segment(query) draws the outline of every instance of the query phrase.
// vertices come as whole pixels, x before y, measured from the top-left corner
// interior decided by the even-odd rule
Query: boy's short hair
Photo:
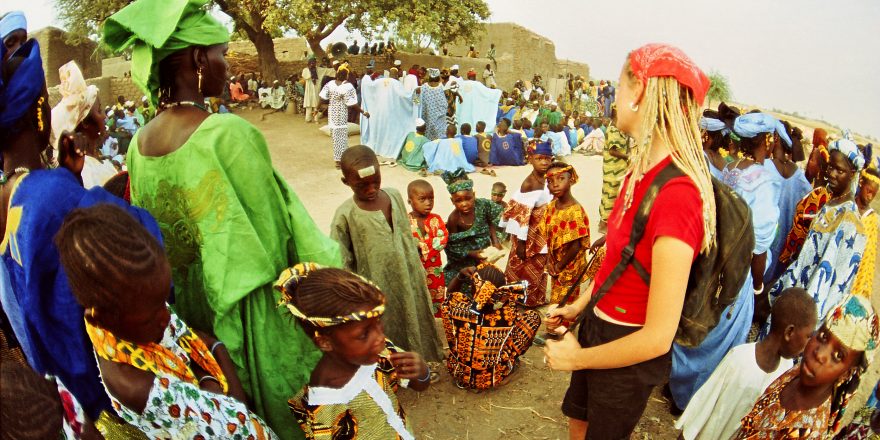
[[[818,319],[816,305],[813,299],[804,289],[797,287],[791,287],[783,290],[772,306],[770,320],[770,332],[782,331],[790,325],[799,328],[810,326],[814,326]]]
[[[427,181],[422,179],[416,179],[409,183],[407,187],[407,195],[411,196],[414,191],[419,190],[429,191],[433,192],[433,188],[431,184]]]
[[[494,182],[492,186],[493,189],[498,188],[499,188],[506,192],[506,185],[502,182]]]
[[[471,125],[468,123],[463,123],[460,128],[460,133],[463,135],[470,135],[471,131]]]
[[[486,126],[486,123],[483,121],[479,121],[476,123],[476,127],[477,131],[481,131],[485,130]]]

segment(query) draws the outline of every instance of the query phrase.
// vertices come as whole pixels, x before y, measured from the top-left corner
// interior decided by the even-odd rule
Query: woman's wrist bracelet
[[[418,379],[418,382],[422,383],[430,381],[431,375],[431,371],[429,366],[427,369],[426,376],[423,378]]]
[[[210,350],[211,354],[216,357],[215,351],[217,347],[221,346],[225,346],[225,345],[222,341],[218,340],[211,345]]]
[[[199,379],[198,383],[200,387],[202,385],[204,381],[208,381],[208,380],[216,382],[216,383],[220,384],[220,381],[215,377],[210,375],[206,375]]]

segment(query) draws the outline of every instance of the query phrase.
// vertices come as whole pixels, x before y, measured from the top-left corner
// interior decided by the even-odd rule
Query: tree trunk
[[[306,39],[308,44],[319,64],[323,58],[327,57],[325,50],[321,46],[321,42],[323,39],[323,37],[312,37],[310,36]]]
[[[278,62],[274,50],[274,43],[270,35],[261,29],[259,32],[255,32],[253,36],[249,34],[250,39],[253,43],[256,49],[260,65],[260,70],[263,78],[270,82],[276,80],[281,80],[280,76]]]

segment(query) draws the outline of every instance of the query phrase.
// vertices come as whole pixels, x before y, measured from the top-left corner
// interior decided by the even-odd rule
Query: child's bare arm
[[[397,372],[400,379],[406,379],[410,380],[408,387],[416,391],[425,391],[430,385],[430,371],[427,365],[419,354],[414,352],[396,352],[390,354],[390,359]]]
[[[492,246],[497,247],[495,248],[501,249],[502,247],[498,240],[497,236],[496,231],[497,226],[492,222],[490,222],[489,225],[490,243],[491,241]]]

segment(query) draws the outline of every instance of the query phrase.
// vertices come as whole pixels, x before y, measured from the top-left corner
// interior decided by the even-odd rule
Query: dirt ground
[[[404,389],[399,395],[418,438],[438,440],[457,439],[500,439],[504,438],[557,439],[567,438],[566,420],[559,408],[569,380],[569,374],[551,371],[544,366],[540,347],[532,347],[522,359],[521,368],[507,386],[480,394],[458,389],[451,381],[444,367],[440,382],[421,394]],[[274,165],[294,189],[318,225],[327,233],[335,210],[352,192],[340,182],[341,174],[334,168],[330,138],[319,131],[317,124],[306,124],[300,115],[281,113],[268,115],[265,121],[260,120],[261,110],[243,110],[236,113],[257,125],[267,138]],[[580,176],[580,182],[573,187],[573,194],[587,210],[593,229],[593,239],[597,238],[598,210],[601,188],[601,158],[575,155],[568,161],[574,164]],[[657,439],[675,439],[673,420],[666,409],[665,400],[657,394],[652,399],[634,438]],[[492,184],[497,181],[505,182],[510,196],[530,171],[530,167],[497,167],[497,178],[477,173],[471,174],[478,197],[488,198]],[[383,186],[396,188],[405,196],[407,184],[420,176],[401,167],[382,166]],[[430,175],[427,179],[435,188],[435,212],[445,218],[453,208],[441,178]],[[351,136],[350,146],[359,143],[359,137]]]

